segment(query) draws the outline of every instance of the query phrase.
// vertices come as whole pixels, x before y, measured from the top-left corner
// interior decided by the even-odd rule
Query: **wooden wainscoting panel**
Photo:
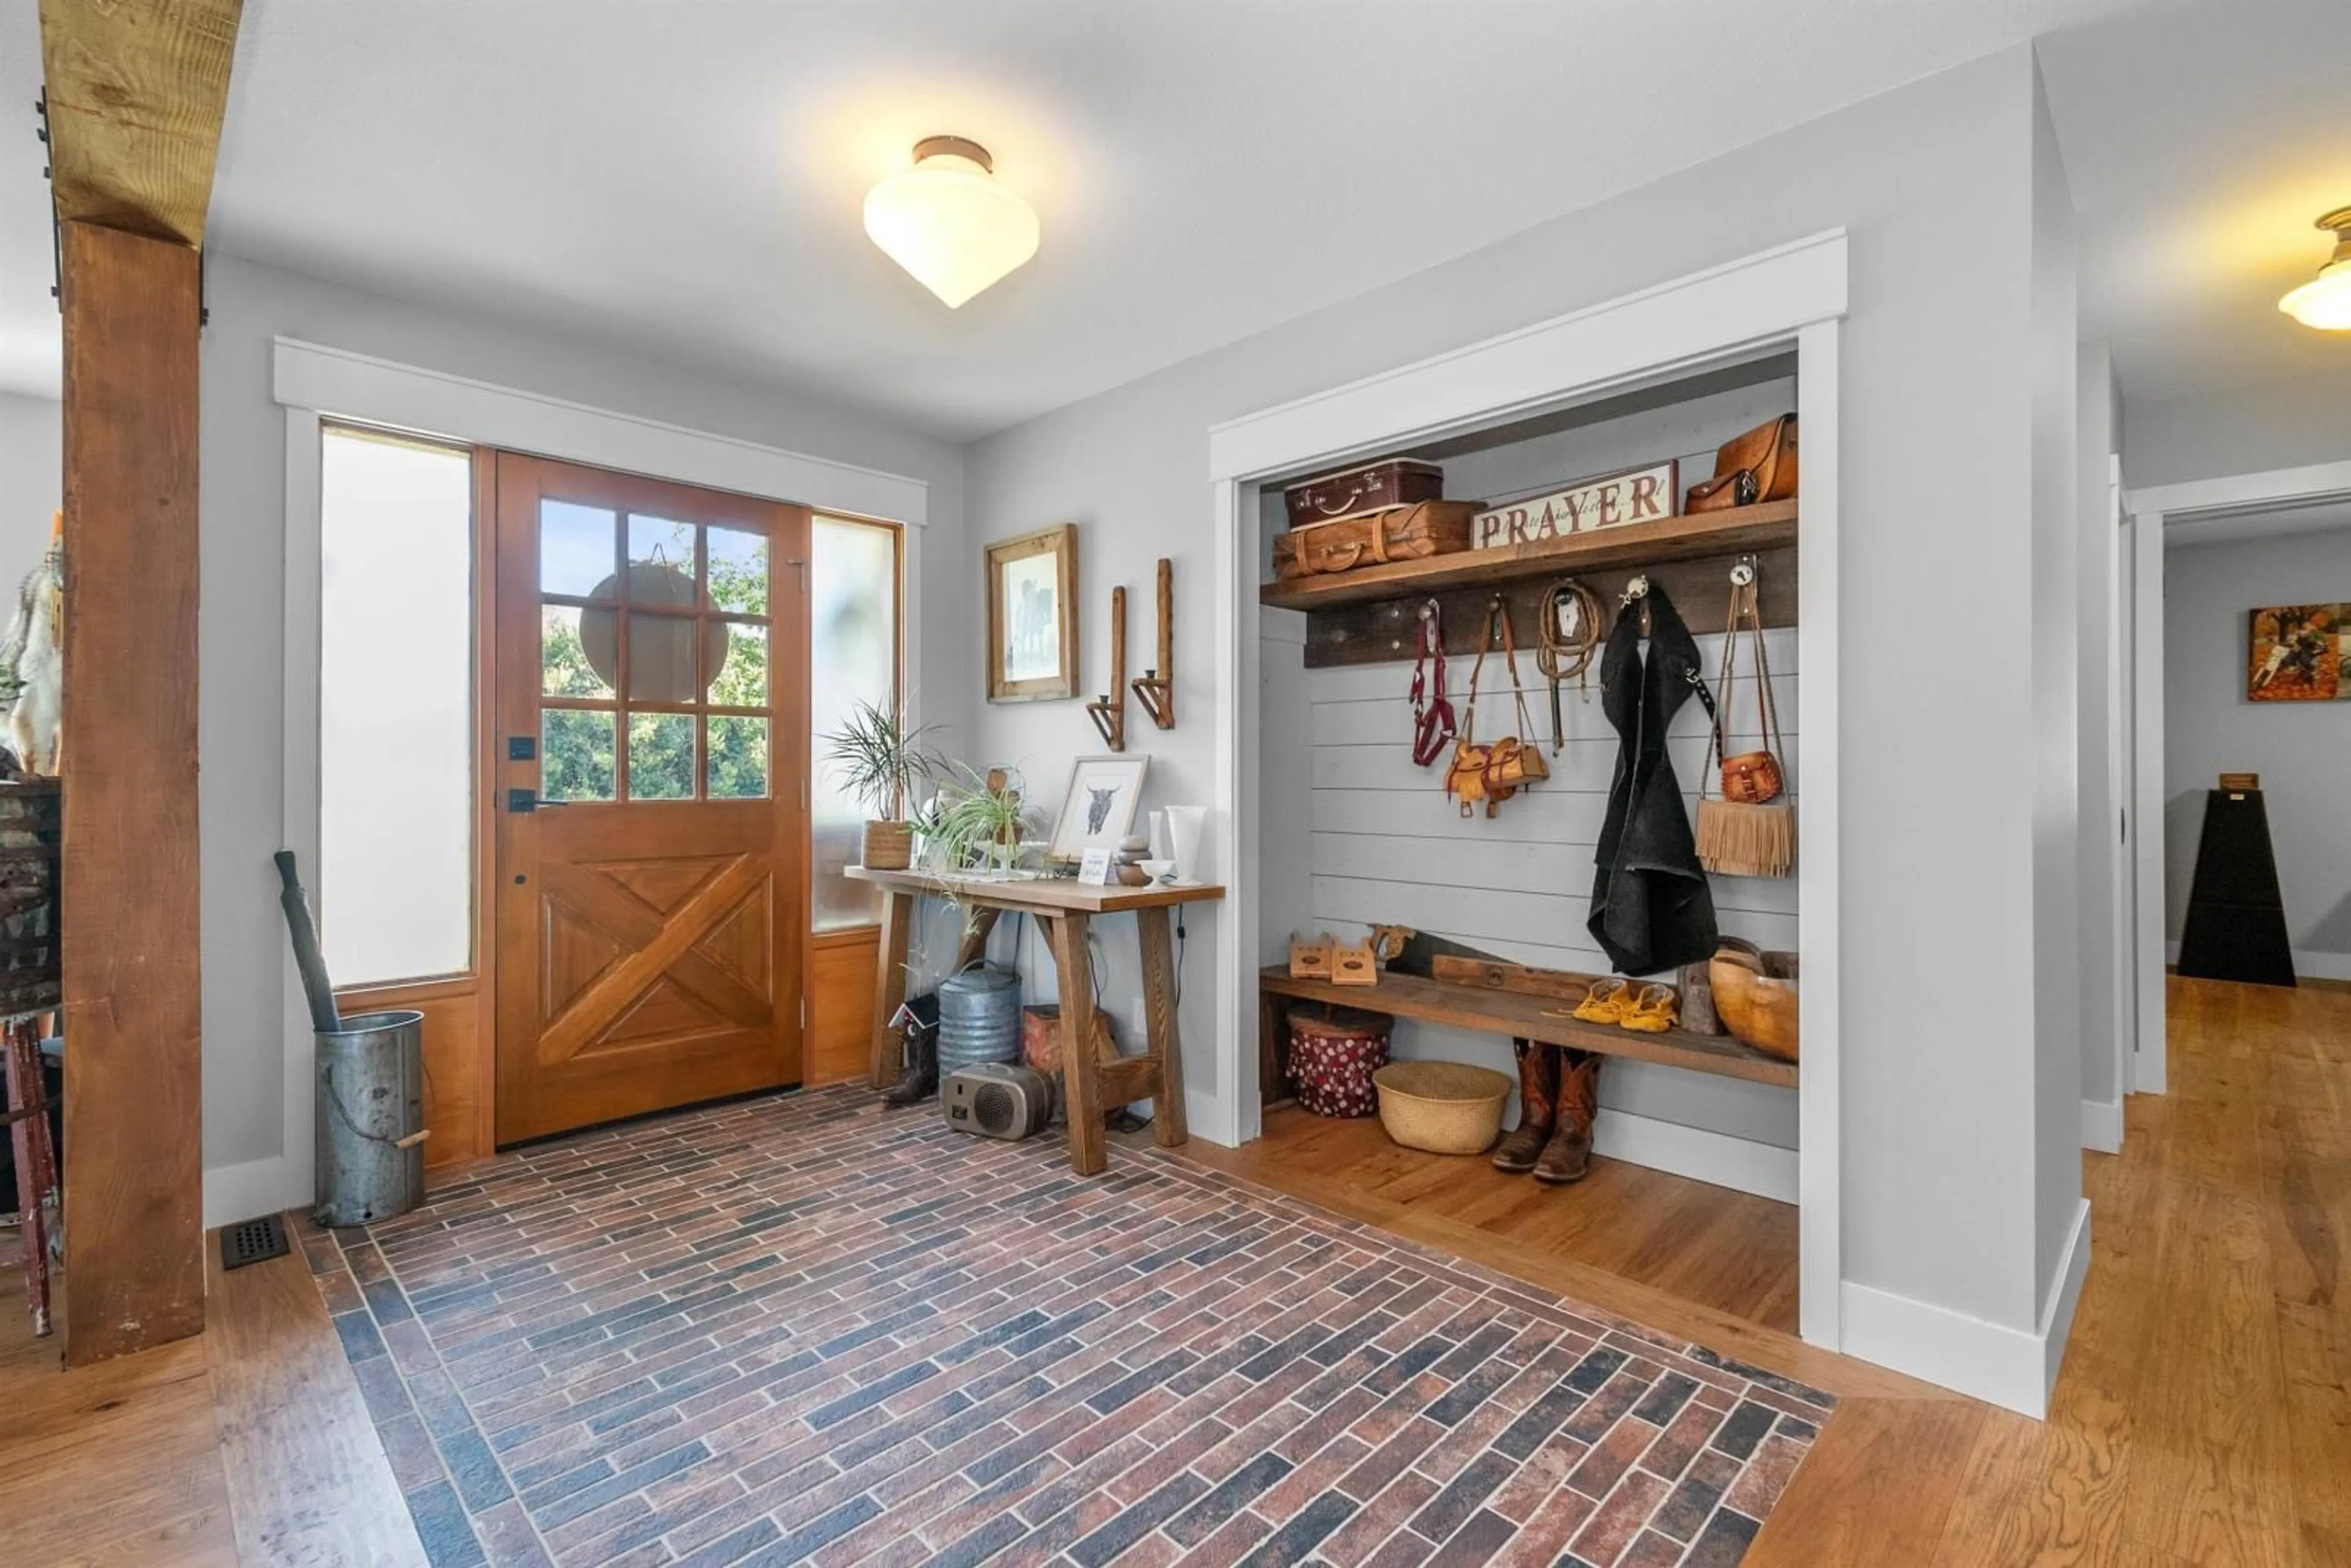
[[[481,983],[473,977],[338,992],[338,1009],[345,1016],[409,1008],[424,1014],[422,1046],[424,1074],[424,1124],[432,1134],[424,1145],[427,1170],[468,1163],[494,1152],[484,1137],[484,1103],[490,1087],[490,1059],[482,1036]]]
[[[811,943],[809,1049],[803,1080],[810,1086],[868,1076],[870,1067],[872,1001],[880,946],[878,927],[862,927],[817,935]]]

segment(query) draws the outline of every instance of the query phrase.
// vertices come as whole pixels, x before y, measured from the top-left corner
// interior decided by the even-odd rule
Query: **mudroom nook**
[[[1706,1310],[1834,1345],[1834,1042],[1832,790],[1806,787],[1833,768],[1833,730],[1816,739],[1802,719],[1834,714],[1834,330],[1843,292],[1844,239],[1834,234],[1219,429],[1211,449],[1262,466],[1218,485],[1234,528],[1236,640],[1243,644],[1241,846],[1230,881],[1244,916],[1232,1079],[1250,1140],[1219,1165],[1475,1258],[1490,1248],[1613,1276]],[[1388,1119],[1396,1093],[1432,1078],[1446,1094],[1499,1107],[1500,1142],[1473,1154],[1432,1152]],[[1753,761],[1772,770],[1772,785],[1726,802]],[[1613,675],[1630,707],[1621,734],[1603,688]],[[1779,844],[1756,860],[1753,823]],[[1668,713],[1661,747],[1641,732]]]

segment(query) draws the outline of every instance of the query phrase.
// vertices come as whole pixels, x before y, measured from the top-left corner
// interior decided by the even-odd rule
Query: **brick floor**
[[[1601,1567],[1736,1562],[1807,1452],[1833,1401],[1813,1390],[1155,1150],[1118,1149],[1105,1176],[1074,1178],[1057,1136],[1015,1145],[954,1134],[925,1112],[883,1113],[868,1092],[851,1085],[696,1111],[516,1152],[469,1172],[414,1214],[365,1229],[296,1228],[435,1565],[1015,1563],[1561,1563]]]

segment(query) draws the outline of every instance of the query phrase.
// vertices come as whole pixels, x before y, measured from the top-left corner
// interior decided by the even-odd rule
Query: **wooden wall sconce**
[[[1112,590],[1111,607],[1111,674],[1109,692],[1085,706],[1110,750],[1115,754],[1124,751],[1125,700],[1126,591],[1123,585]]]
[[[1176,723],[1173,662],[1172,559],[1161,557],[1156,566],[1157,613],[1157,664],[1133,683],[1134,695],[1161,730],[1172,730]]]

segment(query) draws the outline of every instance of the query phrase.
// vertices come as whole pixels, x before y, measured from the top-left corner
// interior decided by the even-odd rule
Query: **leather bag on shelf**
[[[1718,450],[1714,477],[1693,486],[1685,500],[1685,513],[1698,514],[1792,497],[1797,494],[1798,476],[1797,415],[1790,413],[1741,434]]]
[[[1479,680],[1486,653],[1499,634],[1512,685],[1520,731],[1531,733],[1532,726],[1516,664],[1514,642],[1508,603],[1498,594],[1489,605],[1446,786],[1448,794],[1459,803],[1463,817],[1471,815],[1474,805],[1483,802],[1488,817],[1495,816],[1498,804],[1536,781],[1549,778],[1548,767],[1539,747],[1527,747],[1514,735],[1486,745],[1473,740]]]
[[[1416,560],[1470,549],[1472,518],[1480,508],[1477,502],[1429,500],[1388,508],[1349,519],[1295,527],[1275,538],[1274,570],[1278,580],[1339,573],[1395,561]]]

